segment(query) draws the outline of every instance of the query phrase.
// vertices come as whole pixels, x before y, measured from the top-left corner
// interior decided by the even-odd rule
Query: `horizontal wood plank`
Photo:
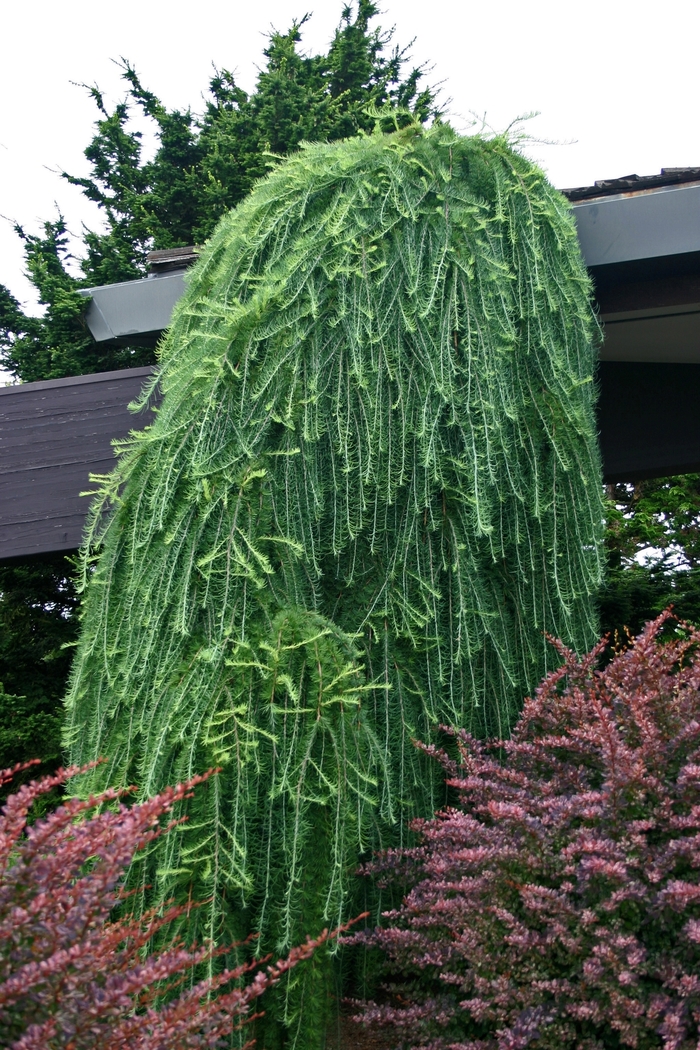
[[[146,425],[153,418],[149,409],[134,415],[126,406],[138,397],[152,369],[144,368],[0,388],[0,560],[78,548],[90,499],[79,493],[91,490],[90,474],[107,474],[115,464],[112,441]],[[700,430],[697,407],[700,402],[700,364],[671,364],[606,361],[600,363],[598,419],[605,474],[608,480],[627,480],[700,470]]]
[[[0,559],[74,549],[80,545],[90,497],[79,494],[91,489],[90,475],[110,472],[115,462],[112,441],[126,437],[129,431],[145,426],[153,416],[148,409],[137,414],[131,413],[127,406],[140,395],[144,383],[153,372],[149,367],[0,388]]]

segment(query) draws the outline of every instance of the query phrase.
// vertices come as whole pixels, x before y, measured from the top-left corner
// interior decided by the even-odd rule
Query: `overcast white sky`
[[[474,0],[383,0],[380,22],[385,27],[396,26],[396,41],[404,45],[414,38],[413,59],[432,63],[431,81],[442,81],[454,124],[464,128],[472,112],[485,114],[490,125],[500,130],[521,114],[535,110],[542,114],[529,125],[536,138],[574,144],[529,147],[558,187],[589,184],[597,179],[657,172],[661,167],[700,166],[700,122],[698,118],[698,35],[700,15],[699,0],[678,0],[668,4],[618,1],[590,4],[551,0]],[[71,82],[98,83],[111,103],[124,94],[114,60],[124,56],[134,64],[142,79],[168,106],[200,108],[213,63],[236,71],[242,87],[251,89],[269,26],[286,29],[293,17],[314,12],[304,34],[304,48],[312,53],[328,45],[344,0],[187,0],[121,0],[113,4],[84,0],[6,0],[2,17],[3,42],[0,75],[0,214],[34,231],[60,207],[74,232],[79,233],[81,221],[96,227],[100,217],[78,192],[50,170],[63,168],[77,174],[88,171],[82,153],[89,140],[95,110],[85,91]],[[22,250],[8,223],[0,220],[0,280],[29,305],[32,291],[22,275]]]

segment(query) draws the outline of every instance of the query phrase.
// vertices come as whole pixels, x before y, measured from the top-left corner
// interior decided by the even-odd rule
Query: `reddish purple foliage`
[[[383,948],[393,977],[385,1005],[363,1004],[364,1020],[400,1032],[406,1046],[497,1050],[637,1047],[685,1050],[699,1045],[700,1019],[700,630],[683,628],[665,645],[657,636],[669,613],[648,626],[629,650],[617,654],[603,672],[594,670],[604,644],[581,660],[559,645],[565,666],[545,679],[533,699],[527,701],[511,741],[479,743],[463,731],[455,735],[459,759],[427,747],[444,766],[460,804],[414,826],[421,839],[417,849],[385,854],[369,868],[378,878],[409,888],[400,908],[387,914],[389,927],[353,938]]]
[[[110,921],[110,913],[125,900],[121,889],[124,874],[136,852],[178,823],[162,819],[206,777],[199,776],[138,805],[126,806],[121,800],[124,792],[109,791],[90,801],[71,800],[29,827],[26,819],[34,801],[80,771],[71,769],[26,785],[8,798],[0,818],[0,1046],[20,1050],[182,1050],[219,1047],[225,1037],[252,1019],[251,1004],[268,987],[327,938],[326,934],[294,950],[287,959],[256,971],[246,986],[241,979],[252,967],[225,970],[208,979],[192,982],[194,971],[217,953],[210,944],[187,948],[175,940],[157,954],[144,954],[150,938],[183,913],[182,908]],[[17,770],[0,772],[0,786],[8,782]],[[182,983],[183,989],[175,999],[172,990]]]

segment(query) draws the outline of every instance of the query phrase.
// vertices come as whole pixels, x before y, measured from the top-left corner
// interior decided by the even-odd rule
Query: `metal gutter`
[[[184,293],[185,285],[185,270],[173,272],[132,281],[80,290],[80,294],[90,298],[90,302],[84,318],[96,342],[114,342],[123,344],[149,342],[156,340],[168,325],[175,305]]]
[[[655,259],[700,251],[700,183],[687,185],[663,187],[642,192],[621,194],[576,203],[572,206],[583,258],[589,268],[644,259]]]

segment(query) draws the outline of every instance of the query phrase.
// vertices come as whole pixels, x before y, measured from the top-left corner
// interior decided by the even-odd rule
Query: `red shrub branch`
[[[89,801],[70,800],[43,819],[28,827],[27,818],[34,801],[80,771],[70,769],[25,785],[9,797],[0,818],[0,1046],[20,1050],[186,1050],[222,1046],[226,1037],[252,1019],[251,1006],[261,993],[327,939],[327,932],[292,951],[288,958],[266,966],[264,959],[246,985],[242,980],[254,967],[242,966],[193,982],[194,970],[219,952],[210,944],[187,948],[176,940],[158,954],[145,953],[150,939],[186,910],[179,908],[111,921],[109,916],[125,900],[120,886],[135,853],[178,823],[169,818],[174,805],[210,775],[198,776],[138,805],[124,805],[122,792],[108,791]],[[11,779],[17,769],[0,772],[0,787]],[[180,985],[185,989],[174,999],[172,990]]]

